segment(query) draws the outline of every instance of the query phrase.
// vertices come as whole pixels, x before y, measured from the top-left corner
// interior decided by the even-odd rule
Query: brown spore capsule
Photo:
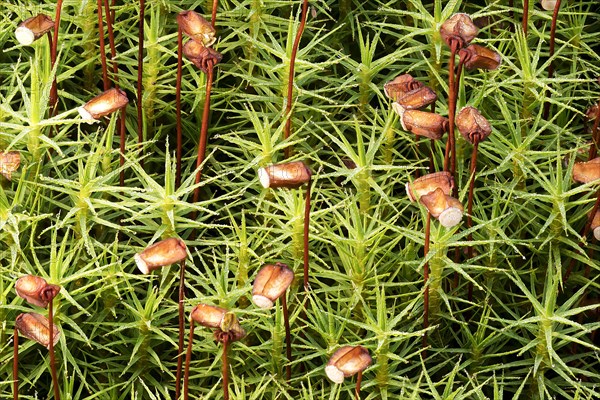
[[[190,37],[193,41],[197,42],[206,47],[211,46],[216,40],[216,34],[215,30],[209,22],[197,12],[189,10],[181,12],[177,15],[177,22],[183,33]]]
[[[334,353],[330,358],[325,368],[326,374],[330,380],[337,384],[341,384],[345,378],[363,371],[372,363],[372,360],[367,349],[361,346],[343,346]]]
[[[141,252],[134,255],[134,259],[138,268],[142,273],[147,274],[154,270],[164,266],[174,264],[184,260],[187,258],[187,247],[184,241],[178,238],[167,238],[148,247]]]
[[[480,112],[475,108],[471,106],[466,106],[456,115],[456,124],[459,131],[464,138],[471,143],[483,141],[491,134],[492,130],[491,126],[486,118],[482,116]]]
[[[478,34],[478,29],[469,15],[462,13],[455,14],[443,23],[440,29],[441,36],[445,43],[451,48],[454,41],[459,49],[468,45]]]
[[[44,316],[37,313],[23,313],[18,316],[15,321],[15,324],[19,332],[22,336],[34,341],[49,349],[51,345],[53,348],[58,341],[60,336],[60,331],[55,325],[53,328],[53,336],[52,340],[50,339],[49,326],[49,320]]]
[[[128,98],[124,91],[116,88],[111,88],[92,99],[78,109],[80,116],[84,119],[88,120],[92,119],[97,120],[114,112],[124,107],[128,104]]]
[[[425,175],[417,179],[411,183],[410,182],[406,184],[406,192],[411,202],[417,201],[424,195],[434,191],[439,188],[443,191],[444,194],[450,195],[454,186],[452,175],[446,171],[442,171]]]
[[[502,61],[500,54],[493,50],[486,47],[475,44],[471,44],[465,48],[460,50],[459,55],[464,61],[465,68],[469,70],[477,69],[494,70],[500,66]]]
[[[252,298],[253,302],[260,308],[271,308],[276,300],[283,295],[294,279],[294,273],[286,264],[280,263],[268,264],[261,268],[257,275],[253,285]]]
[[[15,36],[20,45],[31,45],[35,41],[47,33],[53,30],[55,24],[51,18],[43,14],[39,14],[36,16],[28,19],[20,23],[15,31]]]
[[[310,181],[312,174],[309,168],[302,161],[296,161],[287,163],[271,165],[258,170],[258,177],[261,184],[264,188],[297,188]]]

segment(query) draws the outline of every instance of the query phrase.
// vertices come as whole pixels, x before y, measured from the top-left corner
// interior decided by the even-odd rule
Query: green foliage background
[[[24,163],[11,182],[0,177],[0,398],[12,398],[12,332],[15,316],[32,308],[15,295],[14,281],[25,273],[41,275],[63,288],[55,303],[57,323],[63,334],[56,348],[63,399],[168,399],[173,393],[177,346],[177,266],[143,277],[134,266],[133,255],[151,243],[176,234],[189,245],[186,312],[201,301],[234,309],[249,335],[230,349],[233,399],[344,399],[353,397],[353,379],[337,386],[326,379],[323,366],[338,345],[361,344],[370,350],[374,363],[364,374],[362,396],[369,399],[591,399],[599,397],[598,243],[579,237],[599,184],[576,185],[571,178],[573,163],[585,159],[590,139],[582,114],[600,96],[599,18],[597,0],[564,1],[558,18],[555,78],[547,79],[550,14],[532,0],[528,38],[519,28],[523,2],[491,1],[346,0],[313,2],[298,55],[293,111],[294,136],[283,143],[284,104],[293,38],[298,27],[300,2],[269,0],[228,0],[219,2],[217,50],[225,56],[217,69],[200,203],[192,204],[195,160],[206,76],[185,61],[183,85],[184,137],[184,183],[174,188],[176,13],[190,8],[209,16],[211,0],[147,0],[144,111],[144,169],[137,144],[135,101],[138,1],[116,1],[115,29],[121,82],[131,101],[127,118],[126,188],[119,188],[118,137],[114,119],[93,125],[83,124],[75,109],[98,93],[101,82],[95,1],[64,0],[57,69],[51,71],[46,39],[27,47],[17,47],[13,32],[19,22],[40,12],[54,16],[55,1],[0,0],[0,149],[21,151]],[[383,92],[383,83],[408,72],[438,92],[437,111],[447,116],[448,50],[438,34],[440,24],[459,10],[488,21],[474,42],[496,48],[504,61],[498,71],[464,73],[458,106],[475,105],[493,125],[493,135],[480,146],[472,232],[477,256],[453,263],[455,247],[462,253],[469,243],[464,224],[450,231],[432,223],[432,322],[427,353],[422,350],[424,211],[406,197],[403,185],[428,167],[428,145],[403,131]],[[255,177],[258,167],[283,160],[282,148],[294,144],[294,159],[306,161],[315,173],[310,234],[312,295],[304,318],[297,283],[289,296],[294,344],[293,380],[287,385],[281,308],[263,312],[251,304],[251,283],[261,264],[285,261],[301,276],[303,191],[264,191]],[[220,348],[206,329],[197,329],[190,381],[192,398],[221,398]],[[46,398],[52,395],[47,352],[32,341],[21,340],[20,389],[22,398]],[[457,138],[459,199],[466,204],[471,146]],[[47,104],[53,73],[59,81],[59,115],[48,119]],[[444,142],[435,145],[436,171],[442,167]],[[571,259],[576,258],[575,270],[563,287],[562,278]],[[542,119],[543,101],[551,103],[550,119]],[[358,168],[348,169],[341,161],[351,159]],[[470,283],[474,299],[467,301]]]

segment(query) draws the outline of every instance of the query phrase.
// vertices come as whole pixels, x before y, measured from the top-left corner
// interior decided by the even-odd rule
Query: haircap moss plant
[[[276,164],[261,168],[257,172],[260,183],[265,189],[286,188],[291,189],[298,188],[305,184],[307,185],[305,197],[304,227],[303,240],[304,244],[303,259],[303,285],[306,293],[310,292],[309,275],[309,229],[310,219],[311,197],[312,173],[308,167],[302,162],[298,161],[288,163]]]
[[[286,264],[280,263],[274,264],[266,264],[258,273],[253,284],[252,297],[252,301],[259,307],[265,309],[273,307],[274,303],[277,299],[281,299],[281,304],[283,313],[286,341],[286,354],[288,361],[286,368],[286,378],[289,383],[291,376],[292,350],[288,306],[287,308],[286,292],[294,278],[294,273]]]
[[[185,265],[187,257],[187,247],[184,241],[178,238],[167,238],[148,247],[134,256],[136,264],[142,273],[149,274],[154,270],[169,265],[180,263],[179,294],[178,301],[179,323],[178,350],[176,376],[176,398],[179,399],[181,377],[183,361],[184,333],[185,325],[184,309],[185,293]]]
[[[184,400],[188,400],[188,389],[189,373],[193,341],[194,325],[195,322],[205,327],[215,329],[214,336],[218,342],[223,344],[222,366],[223,390],[223,396],[225,400],[229,400],[229,371],[227,353],[228,347],[230,343],[240,340],[246,336],[246,332],[240,325],[236,315],[224,308],[203,304],[195,306],[190,315],[190,330],[188,348],[186,354],[186,360],[183,391]]]
[[[357,381],[355,391],[355,399],[360,400],[360,391],[363,371],[371,365],[372,360],[368,350],[362,346],[343,346],[334,353],[330,358],[325,368],[326,374],[330,380],[337,384],[343,383],[343,379],[357,374]]]

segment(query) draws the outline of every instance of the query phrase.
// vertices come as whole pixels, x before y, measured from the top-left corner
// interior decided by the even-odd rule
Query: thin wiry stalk
[[[213,0],[211,18],[211,24],[214,29],[216,26],[216,18],[218,6],[218,0]]]
[[[183,392],[183,396],[184,400],[188,400],[188,394],[189,372],[191,359],[193,343],[194,327],[194,320],[190,318],[190,329],[188,343],[188,347],[186,353],[185,369],[184,374]]]
[[[54,39],[52,42],[52,37],[48,36],[51,42],[51,68],[54,69],[56,63],[57,57],[57,50],[62,8],[63,0],[58,0],[56,6],[55,20],[54,31]],[[51,90],[50,99],[51,105],[50,103],[51,116],[56,115],[58,98],[57,89],[56,73],[52,83]]]
[[[288,139],[291,132],[291,126],[292,120],[291,116],[294,75],[296,57],[301,38],[305,27],[308,7],[308,0],[303,0],[300,25],[297,32],[292,49],[292,52],[290,60],[290,65],[288,81],[288,87],[285,118],[286,120],[284,131],[284,139]],[[287,146],[284,150],[284,157],[289,159],[292,150],[290,146]]]
[[[101,63],[102,68],[103,86],[104,91],[110,89],[110,82],[108,76],[108,72],[106,54],[104,35],[104,25],[103,21],[102,0],[97,0],[98,27],[99,39],[99,43]]]
[[[125,143],[126,121],[126,110],[127,106],[125,106],[121,109],[121,113],[118,121],[120,128],[120,165],[121,169],[120,174],[120,186],[123,187],[125,178],[124,173],[123,167],[125,162],[124,153],[125,155]]]
[[[229,369],[227,353],[228,352],[229,336],[225,335],[224,339],[222,340],[223,346],[222,362],[223,392],[223,396],[224,400],[229,400],[229,388],[228,390],[229,382]]]
[[[306,293],[310,290],[309,281],[309,233],[310,219],[311,197],[311,189],[312,179],[310,179],[307,185],[305,202],[304,225],[303,240],[304,244],[303,255],[304,289]]]
[[[19,396],[18,389],[18,372],[19,368],[18,361],[19,352],[18,348],[19,342],[19,338],[17,326],[15,325],[14,329],[13,338],[13,395],[13,399],[18,400]]]
[[[429,288],[428,284],[429,276],[429,262],[426,262],[424,266],[424,309],[423,326],[426,330],[429,326]],[[428,210],[426,220],[425,233],[424,256],[426,258],[429,252],[430,242],[430,231],[431,215]],[[428,334],[426,331],[423,336],[422,342],[422,346],[425,350],[428,344]]]
[[[473,149],[472,153],[470,171],[470,181],[468,198],[467,215],[467,227],[468,229],[472,228],[472,213],[473,205],[474,189],[477,165],[477,161],[479,140],[476,137],[473,144]],[[468,290],[468,300],[471,301],[473,292],[473,283],[469,281]],[[467,254],[469,259],[473,259],[473,246],[469,245],[467,249]],[[472,233],[468,233],[468,241],[472,243]]]
[[[529,5],[529,0],[524,0],[523,7],[522,26],[523,31],[526,38],[528,31],[528,25]]]
[[[444,170],[450,172],[453,178],[455,178],[455,166],[456,162],[455,141],[455,131],[454,126],[455,122],[456,100],[457,99],[455,87],[455,57],[458,50],[458,43],[455,41],[451,41],[451,54],[449,64],[449,77],[448,114],[449,124],[448,141],[445,154],[444,163]],[[457,191],[457,187],[455,185],[455,191]]]
[[[549,58],[553,58],[555,51],[555,41],[557,20],[559,11],[561,4],[561,0],[557,0],[554,7],[551,26],[550,40],[549,49]],[[547,120],[549,116],[550,110],[550,103],[546,101],[544,107],[543,118]],[[551,79],[553,78],[554,70],[554,62],[555,61],[551,60],[548,69],[548,78]]]
[[[196,167],[197,171],[195,179],[195,184],[199,183],[201,179],[202,171],[201,167],[204,162],[207,142],[208,122],[209,123],[211,101],[211,93],[213,81],[214,65],[212,61],[210,61],[207,70],[207,75],[205,99],[200,135]],[[193,202],[195,203],[199,202],[200,188],[199,186],[195,188],[193,196]]]
[[[58,378],[56,370],[56,365],[53,340],[54,336],[53,309],[53,301],[51,300],[48,304],[48,310],[49,332],[49,348],[50,364],[50,368],[53,384],[54,397],[56,400],[60,400],[60,393],[58,383]]]
[[[145,6],[145,0],[140,0],[139,26],[138,45],[138,60],[137,83],[137,107],[138,129],[138,142],[140,146],[143,141],[143,111],[142,107],[143,93],[143,68],[144,46],[144,28]],[[141,167],[144,168],[144,161],[142,157],[140,160]]]
[[[362,371],[359,371],[357,375],[357,378],[355,390],[355,398],[356,400],[360,400],[360,393],[362,378]]]
[[[598,110],[592,129],[592,142],[590,147],[589,156],[589,160],[596,158],[598,149],[600,145],[600,100],[597,105]]]
[[[176,399],[179,399],[180,393],[180,388],[181,378],[183,359],[184,337],[185,322],[184,313],[185,289],[185,260],[181,262],[180,269],[180,275],[179,298],[178,304],[179,320],[178,354],[177,359],[176,382]]]
[[[292,356],[291,339],[289,317],[289,313],[287,303],[286,295],[285,291],[281,297],[281,301],[283,314],[285,331],[286,343],[286,355],[288,362],[286,366],[286,380],[289,382],[291,378],[291,370]]]
[[[106,16],[106,22],[108,34],[111,60],[113,72],[113,79],[117,88],[119,87],[118,66],[116,59],[116,48],[114,34],[113,24],[110,17],[111,13],[110,12],[110,8],[108,0],[104,0],[105,12]]]
[[[176,92],[176,124],[177,140],[176,163],[176,180],[175,184],[176,188],[180,188],[181,180],[182,145],[182,135],[181,112],[181,95],[182,73],[182,63],[183,65],[182,56],[183,48],[182,41],[183,41],[181,28],[178,27],[178,39],[177,62]]]

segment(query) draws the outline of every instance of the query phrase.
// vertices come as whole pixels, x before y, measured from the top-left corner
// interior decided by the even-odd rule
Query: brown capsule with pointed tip
[[[325,368],[325,372],[329,379],[335,383],[340,384],[343,382],[344,378],[349,377],[363,371],[371,365],[372,361],[371,357],[367,349],[361,346],[343,346],[334,353],[330,358]]]
[[[181,12],[177,15],[177,22],[180,29],[194,41],[206,47],[211,46],[216,40],[216,32],[210,23],[201,15],[194,11],[189,10]]]
[[[296,161],[294,162],[275,164],[258,169],[258,177],[261,184],[264,188],[297,188],[310,181],[312,173],[305,163],[300,161]]]
[[[491,126],[485,117],[484,118],[477,109],[471,106],[466,106],[456,115],[456,124],[459,131],[466,140],[473,144],[475,141],[480,142],[486,139],[491,134],[492,130]]]
[[[21,162],[21,157],[19,152],[15,151],[11,151],[7,152],[3,151],[0,151],[0,172],[6,179],[11,180],[13,173],[18,170]]]
[[[22,336],[34,341],[49,349],[51,345],[54,347],[58,341],[60,336],[60,330],[55,325],[53,328],[53,337],[50,341],[49,323],[48,319],[43,315],[36,313],[23,313],[18,316],[15,321],[15,325]]]
[[[286,264],[280,263],[266,265],[259,271],[253,284],[252,299],[255,304],[259,307],[265,309],[273,307],[275,301],[282,296],[291,284],[294,278],[294,273]]]
[[[455,198],[444,193],[442,189],[438,188],[434,192],[424,195],[420,198],[420,202],[426,207],[433,217],[437,218],[443,227],[450,228],[458,224],[462,219],[464,209],[461,203]]]
[[[477,69],[496,70],[501,64],[502,59],[499,53],[486,47],[475,44],[472,44],[459,51],[459,55],[464,61],[465,68],[469,70]]]
[[[438,114],[417,110],[406,110],[400,106],[393,109],[400,115],[400,119],[403,129],[419,136],[423,136],[431,139],[438,140],[448,131],[449,123],[448,119]]]
[[[404,94],[399,96],[396,102],[403,108],[406,110],[414,110],[423,108],[431,104],[437,100],[437,95],[433,90],[426,86],[422,86],[422,87],[415,89]]]
[[[222,60],[222,55],[211,47],[207,47],[196,41],[190,40],[183,47],[183,53],[186,57],[189,60],[199,69],[205,73],[207,73],[208,69],[212,68]]]
[[[112,113],[119,110],[128,104],[128,99],[126,94],[123,90],[115,88],[111,88],[92,99],[82,106],[78,108],[78,112],[83,119],[90,120],[92,119],[97,120]]]
[[[154,270],[161,267],[177,263],[186,259],[187,257],[187,247],[184,241],[178,238],[169,238],[158,242],[148,247],[141,252],[134,255],[134,259],[139,270],[144,274],[148,274]]]
[[[29,303],[41,307],[46,308],[51,300],[52,301],[60,291],[60,287],[52,284],[48,284],[46,280],[41,277],[32,275],[25,275],[18,279],[15,285],[15,289],[18,296],[24,299]]]
[[[597,210],[592,220],[591,227],[593,234],[596,239],[600,241],[600,210]]]
[[[43,14],[39,14],[36,16],[28,19],[20,23],[15,31],[15,36],[20,45],[30,45],[35,41],[47,33],[53,30],[55,23],[51,18]]]
[[[587,183],[595,181],[600,179],[600,157],[597,157],[587,162],[583,162],[575,163],[573,169],[573,179],[578,182],[583,183]]]
[[[384,86],[384,92],[388,98],[394,101],[397,101],[399,97],[400,97],[411,91],[415,90],[423,86],[423,84],[415,79],[409,74],[403,74],[398,76],[391,81],[386,83]]]
[[[446,171],[437,172],[422,176],[414,181],[406,184],[406,192],[411,202],[418,201],[422,196],[432,192],[439,188],[447,195],[451,194],[454,187],[454,181],[451,174]]]
[[[473,22],[470,16],[464,13],[456,13],[441,25],[440,34],[445,43],[452,48],[452,43],[456,43],[458,48],[463,48],[469,44],[478,34],[478,28]]]

